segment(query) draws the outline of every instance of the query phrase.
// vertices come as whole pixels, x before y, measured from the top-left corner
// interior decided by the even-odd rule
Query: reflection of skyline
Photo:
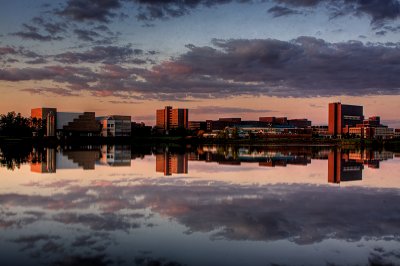
[[[389,151],[351,150],[338,149],[334,150],[297,147],[280,147],[226,146],[202,146],[184,149],[175,147],[156,148],[148,147],[133,148],[129,145],[104,145],[100,146],[82,147],[78,149],[71,149],[59,150],[49,148],[42,150],[34,149],[28,159],[32,172],[41,173],[54,173],[58,170],[65,169],[74,169],[93,170],[97,164],[113,167],[131,167],[131,160],[148,156],[154,156],[155,162],[155,172],[167,175],[189,173],[189,161],[196,161],[208,163],[216,163],[220,165],[227,165],[236,166],[256,164],[260,167],[286,167],[291,165],[304,166],[311,164],[313,160],[328,160],[327,177],[329,183],[337,183],[348,181],[362,180],[362,173],[365,166],[376,170],[380,165],[380,161],[393,159],[396,154]]]
[[[362,172],[364,168],[364,164],[371,168],[379,169],[379,163],[384,160],[393,159],[393,153],[385,151],[381,152],[365,150],[363,151],[350,151],[346,152],[339,149],[329,151],[328,160],[328,183],[337,183],[349,181],[353,181],[362,180]]]
[[[101,148],[101,156],[100,163],[115,167],[118,166],[131,166],[131,147],[128,145],[103,145]]]
[[[164,173],[165,177],[166,176],[174,174],[187,174],[188,172],[188,155],[187,153],[183,154],[174,154],[167,152],[169,151],[164,151],[166,152],[160,154],[156,154],[156,172],[159,172]]]

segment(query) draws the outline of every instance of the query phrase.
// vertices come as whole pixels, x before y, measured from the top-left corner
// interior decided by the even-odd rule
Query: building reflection
[[[101,156],[100,163],[103,164],[115,167],[118,167],[131,166],[131,146],[129,145],[103,145],[101,148]]]
[[[31,168],[31,172],[40,173],[55,173],[57,168],[56,159],[56,150],[53,148],[47,148],[45,151],[41,152],[34,150],[32,154],[31,162],[30,167]]]
[[[156,172],[159,172],[164,173],[165,177],[166,176],[174,174],[187,174],[188,172],[188,155],[187,153],[181,154],[171,153],[167,151],[166,151],[163,153],[156,154]]]
[[[142,159],[146,156],[155,156],[156,172],[167,176],[175,174],[187,174],[189,170],[189,161],[202,161],[206,163],[215,163],[223,165],[240,166],[244,163],[249,164],[255,164],[260,167],[287,167],[291,165],[304,166],[311,164],[313,160],[328,160],[327,178],[329,183],[337,184],[344,182],[362,180],[364,168],[379,169],[381,161],[392,159],[400,154],[387,151],[356,150],[334,149],[314,149],[298,147],[267,147],[219,146],[215,145],[183,148],[170,147],[158,148],[147,147],[133,148],[129,145],[104,145],[100,146],[74,147],[37,149],[33,149],[27,160],[30,164],[31,171],[37,173],[54,173],[58,170],[65,169],[73,169],[94,170],[96,164],[105,165],[112,167],[131,167],[131,160]]]
[[[340,149],[330,151],[328,158],[328,183],[337,183],[349,181],[353,181],[362,180],[362,172],[365,166],[372,168],[378,169],[380,165],[380,161],[391,159],[393,159],[394,154],[392,152],[384,151],[372,151],[368,150],[358,151],[344,151]]]

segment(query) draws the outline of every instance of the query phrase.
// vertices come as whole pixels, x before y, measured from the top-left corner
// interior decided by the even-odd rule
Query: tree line
[[[41,119],[26,117],[23,116],[19,113],[13,111],[6,114],[0,114],[0,136],[26,137],[31,137],[34,133],[39,136],[43,136],[45,132],[46,128],[46,121]]]

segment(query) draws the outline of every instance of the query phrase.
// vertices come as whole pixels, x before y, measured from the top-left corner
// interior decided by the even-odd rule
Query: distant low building
[[[302,119],[291,119],[287,120],[287,122],[288,124],[293,126],[297,128],[304,128],[311,127],[312,123],[310,120],[304,118]]]
[[[400,138],[400,129],[395,129],[394,132],[394,137],[396,138]]]
[[[207,128],[207,123],[204,121],[189,121],[188,125],[188,129],[193,131],[198,130],[206,130]]]
[[[127,137],[131,136],[131,116],[114,115],[110,115],[110,116],[101,117],[97,118],[97,119],[101,125],[101,136],[104,137]]]

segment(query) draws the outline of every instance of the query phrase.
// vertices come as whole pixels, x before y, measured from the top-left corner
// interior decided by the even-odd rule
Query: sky
[[[133,120],[151,125],[155,124],[155,110],[170,104],[177,108],[189,108],[190,120],[217,119],[221,117],[239,117],[256,120],[261,116],[286,116],[290,118],[309,118],[316,125],[327,125],[328,103],[339,101],[348,104],[363,105],[365,117],[379,115],[384,123],[392,127],[400,127],[400,0],[91,0],[20,0],[16,1],[0,0],[0,113],[15,111],[27,116],[33,107],[55,107],[60,111],[95,111],[97,115],[123,114],[132,116]]]

